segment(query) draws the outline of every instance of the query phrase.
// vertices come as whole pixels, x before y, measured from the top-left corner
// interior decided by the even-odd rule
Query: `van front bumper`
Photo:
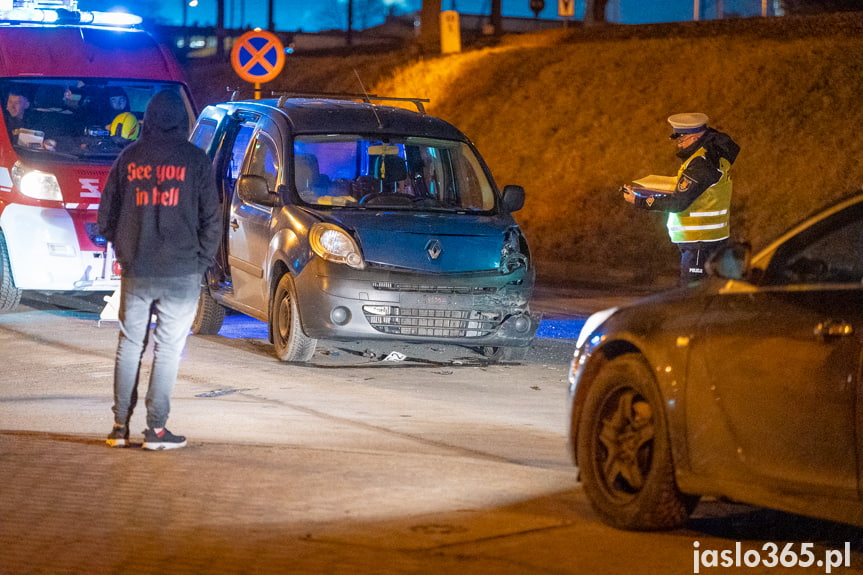
[[[522,268],[506,275],[495,272],[451,275],[420,274],[371,268],[357,270],[315,258],[295,279],[303,329],[309,337],[325,339],[367,339],[449,343],[473,346],[503,346],[526,347],[534,339],[539,319],[530,313],[529,302],[534,286],[534,271]]]

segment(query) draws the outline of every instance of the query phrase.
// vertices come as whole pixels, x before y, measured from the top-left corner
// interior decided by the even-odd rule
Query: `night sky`
[[[328,29],[345,29],[347,20],[346,11],[347,0],[275,0],[276,12],[275,23],[278,30],[313,32]],[[694,0],[609,0],[607,11],[609,21],[630,24],[689,20],[693,18]],[[136,2],[105,0],[79,0],[79,7],[84,10],[93,9],[103,10],[113,8],[124,9],[166,24],[181,24],[183,0],[140,0]],[[399,15],[420,9],[421,0],[354,0],[354,27],[358,29],[379,24],[390,9]],[[267,0],[225,0],[226,27],[267,26]],[[715,18],[718,1],[727,15],[754,16],[761,14],[762,0],[700,0],[701,19]],[[213,25],[216,18],[216,0],[198,0],[199,6],[187,8],[187,22]],[[466,14],[489,14],[491,0],[442,0],[443,10],[453,9]],[[503,16],[534,17],[527,0],[502,0]],[[558,0],[545,0],[545,7],[539,16],[543,18],[554,19],[558,17]],[[575,0],[575,20],[583,18],[585,0]],[[379,7],[374,10],[363,9],[369,2]],[[772,9],[774,0],[767,2]]]

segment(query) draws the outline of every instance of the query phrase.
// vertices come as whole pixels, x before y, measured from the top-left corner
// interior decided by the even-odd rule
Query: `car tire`
[[[194,334],[203,335],[217,335],[223,325],[226,309],[212,298],[207,287],[203,285],[200,295],[196,315],[193,321],[191,330]]]
[[[501,347],[485,346],[479,349],[483,356],[496,363],[510,363],[521,364],[525,360],[529,347],[524,347],[500,346]]]
[[[282,361],[289,362],[306,362],[312,359],[318,341],[309,337],[302,331],[297,300],[290,276],[284,275],[280,280],[275,291],[270,313],[271,331],[276,356]]]
[[[657,385],[649,368],[640,357],[630,354],[614,359],[601,369],[587,394],[578,424],[576,445],[578,462],[583,488],[594,510],[604,522],[617,528],[633,530],[656,530],[673,529],[685,523],[698,501],[698,497],[682,494],[676,484],[667,423]]]
[[[8,311],[14,309],[20,302],[22,291],[15,286],[12,275],[8,250],[4,235],[0,231],[0,311]]]

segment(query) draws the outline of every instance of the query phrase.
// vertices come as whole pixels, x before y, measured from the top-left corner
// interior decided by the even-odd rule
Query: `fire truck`
[[[115,291],[119,286],[119,267],[113,257],[111,247],[97,232],[97,211],[101,191],[112,163],[123,148],[138,137],[147,101],[160,90],[174,90],[186,102],[190,119],[195,120],[195,109],[180,66],[168,50],[140,27],[141,18],[125,13],[81,11],[74,0],[40,1],[0,0],[0,101],[3,109],[0,118],[0,311],[17,307],[23,291],[56,292]]]

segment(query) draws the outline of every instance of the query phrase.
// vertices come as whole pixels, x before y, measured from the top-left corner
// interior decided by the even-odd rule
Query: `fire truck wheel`
[[[11,271],[8,251],[4,235],[0,231],[0,311],[7,311],[13,309],[19,304],[21,297],[21,290],[15,287]]]

